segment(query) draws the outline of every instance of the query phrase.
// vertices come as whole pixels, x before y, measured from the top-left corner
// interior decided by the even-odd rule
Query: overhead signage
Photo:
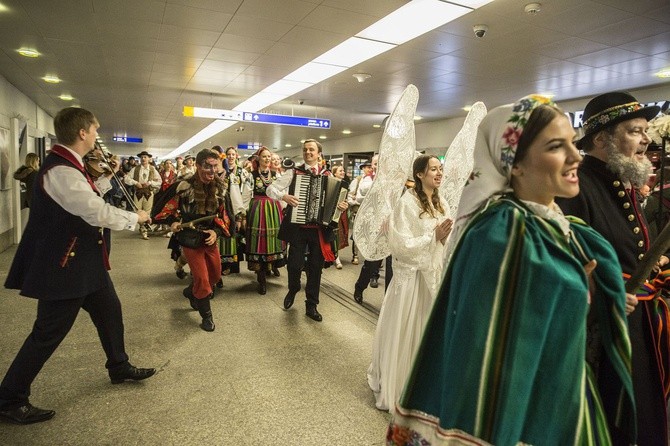
[[[270,124],[329,129],[331,126],[331,121],[327,119],[303,117],[297,116],[257,113],[228,110],[184,106],[183,116],[192,117],[199,117],[215,119],[239,121],[251,122],[265,124]]]
[[[135,143],[140,143],[144,142],[142,138],[134,137],[118,136],[114,136],[113,135],[112,140],[116,142]]]

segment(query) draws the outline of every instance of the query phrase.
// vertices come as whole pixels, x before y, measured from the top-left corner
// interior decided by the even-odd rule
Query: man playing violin
[[[113,385],[129,380],[143,380],[155,374],[154,368],[137,368],[131,365],[125,350],[123,321],[121,305],[108,272],[110,268],[108,254],[103,228],[134,230],[138,223],[150,221],[148,213],[141,210],[136,213],[124,211],[105,203],[83,165],[82,157],[93,148],[99,125],[94,115],[85,109],[70,107],[60,111],[53,120],[58,143],[53,147],[41,168],[36,179],[40,187],[35,187],[28,223],[22,237],[5,282],[5,288],[20,290],[21,295],[37,299],[37,316],[32,331],[17,354],[0,385],[0,416],[19,424],[37,423],[52,418],[56,412],[38,408],[30,404],[29,399],[31,384],[43,366],[70,330],[81,308],[87,311],[96,328],[107,359],[105,366]]]

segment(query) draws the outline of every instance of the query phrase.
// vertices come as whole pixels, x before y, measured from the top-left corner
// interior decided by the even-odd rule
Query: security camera
[[[488,26],[486,25],[475,25],[474,27],[473,25],[473,30],[476,37],[481,38],[483,38],[488,30]]]
[[[300,99],[299,102],[300,105],[303,105],[304,104],[304,100]]]

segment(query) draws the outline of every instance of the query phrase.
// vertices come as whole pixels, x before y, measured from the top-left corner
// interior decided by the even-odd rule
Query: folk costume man
[[[193,279],[192,284],[184,290],[184,294],[189,300],[192,308],[198,310],[202,319],[201,328],[209,332],[214,331],[215,327],[210,302],[214,286],[221,277],[221,264],[217,241],[222,236],[230,237],[230,218],[225,206],[225,195],[227,191],[227,179],[216,174],[220,167],[219,153],[211,149],[204,149],[196,155],[196,173],[188,179],[180,181],[168,190],[175,194],[157,215],[156,220],[171,225],[171,230],[175,235],[181,246],[182,252],[188,263]],[[206,217],[212,217],[195,223],[195,228],[186,228],[187,223]]]
[[[98,335],[107,358],[106,367],[112,383],[116,384],[128,380],[142,380],[154,375],[155,369],[136,368],[129,363],[124,344],[124,331],[121,305],[109,275],[108,238],[103,236],[103,228],[134,230],[137,225],[151,220],[146,211],[128,212],[105,203],[85,169],[81,158],[93,148],[97,135],[98,121],[92,113],[81,108],[65,108],[56,115],[54,123],[58,144],[53,147],[38,174],[28,223],[17,250],[5,283],[6,288],[20,290],[21,295],[37,299],[37,317],[31,333],[22,346],[0,385],[0,416],[20,424],[26,424],[44,421],[53,417],[56,412],[33,407],[29,401],[31,384],[44,365],[70,330],[82,307],[89,315],[97,329]]]
[[[313,224],[302,225],[291,223],[289,218],[284,218],[280,229],[279,238],[289,243],[288,261],[287,265],[288,275],[288,292],[284,300],[284,310],[290,309],[294,302],[295,297],[301,288],[301,275],[304,266],[307,274],[306,290],[306,315],[317,322],[322,321],[322,316],[318,311],[320,284],[324,261],[329,262],[334,262],[335,258],[329,243],[333,238],[332,230]],[[310,175],[319,176],[332,174],[318,160],[322,150],[321,144],[317,140],[309,139],[303,142],[303,156],[304,164],[296,168],[286,170],[277,180],[267,187],[266,192],[267,196],[276,200],[282,200],[292,207],[299,206],[299,198],[288,193],[289,187],[294,181],[296,175]],[[347,201],[341,201],[337,207],[344,212],[348,207]],[[309,250],[307,264],[305,267],[305,252]]]
[[[148,151],[143,151],[137,155],[140,159],[140,164],[132,169],[124,178],[125,185],[134,186],[134,201],[137,208],[150,213],[153,205],[154,197],[154,192],[160,190],[162,179],[156,168],[149,162],[152,156]],[[142,225],[140,231],[143,239],[148,240],[147,229],[147,225]]]
[[[624,277],[632,273],[649,248],[650,243],[647,224],[636,191],[646,183],[651,172],[651,164],[644,154],[651,139],[647,136],[648,121],[657,115],[660,108],[656,106],[646,107],[626,92],[611,92],[596,97],[587,104],[583,117],[585,135],[578,143],[578,147],[587,153],[579,169],[580,194],[571,199],[556,200],[565,214],[579,217],[605,237],[614,247],[622,267]],[[638,446],[667,445],[668,435],[666,409],[670,377],[667,324],[668,320],[667,308],[660,297],[651,297],[648,301],[640,297],[636,307],[627,317],[632,348],[632,374],[637,414]],[[610,391],[612,371],[598,366],[597,351],[594,363],[605,410],[608,415],[614,444],[628,444],[614,428],[613,418],[617,411],[618,395]],[[629,295],[627,300],[630,307],[636,303],[636,297]],[[669,261],[663,255],[656,266],[661,267]]]

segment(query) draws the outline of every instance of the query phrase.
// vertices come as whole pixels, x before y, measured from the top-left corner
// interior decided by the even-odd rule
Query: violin
[[[84,156],[84,165],[88,174],[96,181],[100,176],[105,175],[113,174],[118,171],[119,163],[118,155],[112,155],[110,154],[105,157],[100,148],[96,146],[96,147]]]

